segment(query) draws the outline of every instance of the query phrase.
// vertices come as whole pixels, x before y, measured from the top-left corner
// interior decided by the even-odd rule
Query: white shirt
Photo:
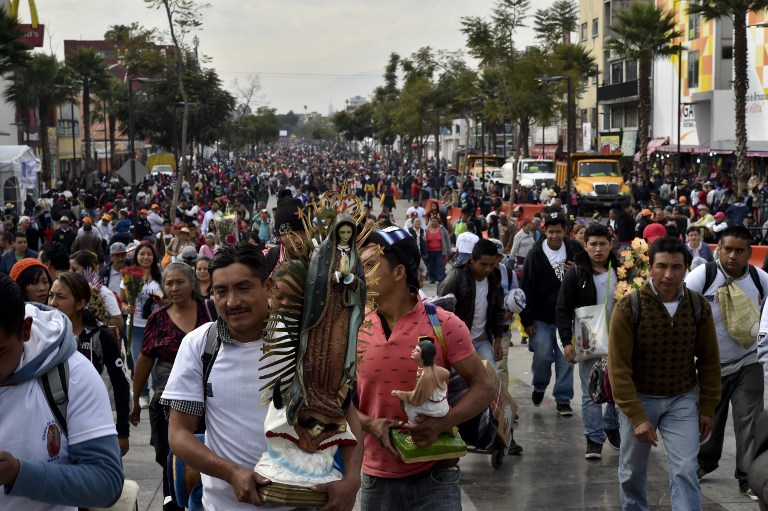
[[[42,390],[35,378],[14,386],[0,387],[0,445],[18,459],[32,461],[46,461],[51,464],[69,464],[68,446],[116,434],[109,401],[105,386],[91,363],[77,351],[68,359],[69,377],[67,416],[68,437],[61,432]],[[4,491],[0,491],[0,511],[76,511],[77,507],[52,505],[24,498],[7,496]],[[60,445],[58,449],[49,438],[55,438],[57,430],[60,434]]]
[[[726,376],[734,371],[729,370],[728,362],[738,360],[751,351],[755,351],[754,345],[743,349],[740,344],[730,336],[725,328],[719,306],[718,288],[726,283],[726,277],[719,268],[712,283],[708,289],[702,289],[704,285],[706,276],[706,265],[701,265],[688,274],[685,279],[686,286],[690,289],[702,293],[710,304],[717,337],[721,363],[725,364],[721,368],[721,375]],[[748,271],[742,277],[733,281],[750,299],[760,311],[762,305],[759,298],[759,293]],[[768,291],[768,275],[759,268],[757,270],[764,293]],[[763,312],[760,323],[759,332],[768,332],[768,316]],[[750,358],[750,362],[756,362],[756,355]]]
[[[607,301],[607,314],[609,319],[615,303],[615,296],[614,298],[617,277],[614,268],[609,272],[608,271],[601,273],[593,274],[593,280],[596,290],[596,304],[600,305],[601,304],[606,303],[606,290],[608,290]],[[610,273],[610,282],[608,282],[609,274]]]
[[[476,339],[484,333],[487,321],[488,299],[488,280],[486,276],[482,281],[475,281],[475,302],[474,313],[471,331],[470,332],[472,339]]]
[[[210,221],[214,219],[214,217],[219,220],[223,216],[220,210],[215,212],[215,214],[212,210],[208,210],[205,214],[202,224],[201,229],[203,235],[207,233],[208,231]]]
[[[464,253],[471,254],[472,251],[475,245],[479,240],[479,238],[476,234],[466,231],[460,234],[459,234],[456,240],[456,248],[459,253]]]
[[[209,323],[201,326],[186,335],[182,341],[174,365],[163,394],[163,399],[202,402],[206,402],[206,446],[218,455],[250,470],[254,468],[266,448],[264,425],[268,407],[262,404],[259,389],[264,383],[260,378],[263,367],[273,360],[261,361],[263,340],[246,343],[223,343],[212,366],[208,381],[212,396],[204,400],[203,378],[201,357],[204,352]],[[238,502],[231,486],[225,481],[202,474],[203,492],[203,506],[207,511],[254,510],[252,505]],[[281,510],[289,508],[266,507],[270,511]]]
[[[161,285],[153,280],[148,283],[145,283],[135,302],[135,311],[133,315],[129,315],[127,325],[131,325],[142,328],[145,328],[148,318],[143,318],[143,308],[147,301],[151,299],[149,296],[159,290]],[[126,290],[123,282],[121,279],[120,284],[120,290]]]
[[[113,291],[106,286],[101,286],[99,292],[104,304],[107,311],[110,316],[121,316],[121,311],[117,299]]]
[[[412,213],[416,212],[418,216],[423,219],[426,214],[426,212],[424,208],[420,206],[416,207],[412,206],[407,209],[406,214],[406,218],[411,218]]]
[[[542,247],[546,256],[556,275],[560,281],[562,281],[565,273],[566,249],[565,243],[562,243],[558,250],[554,250],[550,248],[546,240],[542,243]]]

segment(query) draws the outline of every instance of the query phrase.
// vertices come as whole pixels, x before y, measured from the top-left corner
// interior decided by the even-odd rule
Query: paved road
[[[501,511],[511,509],[552,511],[561,510],[611,510],[620,508],[617,477],[618,452],[606,446],[601,460],[588,462],[584,457],[585,444],[579,403],[580,387],[577,373],[575,385],[574,417],[564,418],[557,416],[552,396],[548,394],[540,408],[534,408],[530,401],[530,376],[531,353],[520,342],[519,333],[515,333],[509,359],[510,392],[520,405],[518,426],[514,437],[525,450],[521,456],[506,457],[500,469],[494,471],[486,454],[469,454],[461,461],[462,475],[462,501],[464,510]],[[145,412],[141,425],[132,431],[130,452],[124,459],[126,477],[139,481],[140,488],[139,511],[162,511],[161,469],[154,461],[154,450],[149,444],[149,426]],[[740,493],[733,477],[735,449],[733,429],[729,423],[720,468],[706,477],[701,483],[704,500],[703,509],[710,511],[719,510],[741,511],[758,509],[758,505]],[[663,449],[661,445],[653,450],[649,464],[648,485],[649,501],[653,510],[669,509],[668,477]],[[400,200],[395,218],[402,219],[408,204]],[[425,293],[433,295],[435,286],[427,286]]]

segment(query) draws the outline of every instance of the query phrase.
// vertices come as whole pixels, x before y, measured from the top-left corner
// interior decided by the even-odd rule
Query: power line
[[[228,71],[218,70],[218,74],[253,74],[261,76],[270,76],[303,77],[330,78],[383,78],[383,75],[362,75],[358,74],[354,75],[348,74],[311,73],[272,72],[263,72],[241,71]]]

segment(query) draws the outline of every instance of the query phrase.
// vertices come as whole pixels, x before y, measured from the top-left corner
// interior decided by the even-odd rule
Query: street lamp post
[[[573,140],[572,134],[573,118],[571,106],[572,102],[572,81],[570,76],[551,76],[538,79],[543,82],[547,82],[566,81],[567,89],[567,103],[566,107],[567,127],[567,146],[566,165],[567,165],[565,186],[566,190],[566,207],[570,215],[571,179],[572,170],[571,167],[571,155],[573,148]]]

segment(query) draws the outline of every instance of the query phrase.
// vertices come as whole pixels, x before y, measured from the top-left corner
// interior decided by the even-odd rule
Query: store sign
[[[34,47],[42,47],[44,40],[44,31],[45,25],[40,24],[34,27],[30,24],[18,24],[17,28],[25,34],[20,39],[27,44]]]
[[[28,0],[31,18],[31,24],[17,24],[18,29],[24,33],[22,40],[26,43],[34,47],[42,47],[44,39],[44,25],[39,24],[38,14],[34,0]],[[18,18],[20,0],[10,0],[9,13],[12,17]]]

